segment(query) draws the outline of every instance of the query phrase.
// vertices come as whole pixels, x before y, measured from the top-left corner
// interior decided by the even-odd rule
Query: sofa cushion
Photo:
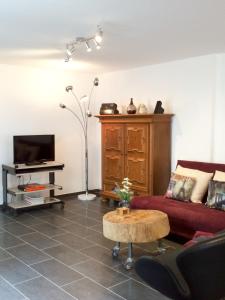
[[[208,196],[207,200],[206,205],[212,208],[216,208],[221,210],[225,210],[225,182],[219,181],[215,181],[213,180],[209,182],[208,192]]]
[[[194,169],[187,168],[181,167],[183,166],[178,165],[176,169],[175,173],[178,174],[185,176],[189,176],[190,177],[195,178],[196,182],[195,187],[194,185],[193,191],[191,197],[191,201],[195,203],[201,203],[203,199],[205,193],[208,187],[208,184],[210,180],[213,176],[213,173],[209,173]]]
[[[173,173],[171,173],[171,176],[168,188],[166,193],[166,197],[175,199],[183,201],[189,201],[191,197],[192,192],[196,181],[195,180],[195,179],[190,177],[177,174]]]
[[[225,172],[223,172],[216,170],[214,175],[213,180],[218,181],[220,181],[225,182]]]
[[[186,248],[192,246],[197,243],[203,240],[208,239],[214,236],[215,236],[215,234],[210,232],[200,231],[196,231],[194,235],[191,240],[190,240],[183,245]]]
[[[164,212],[168,215],[170,224],[171,232],[175,234],[186,238],[191,239],[196,231],[205,231],[214,233],[219,231],[225,228],[225,212],[218,210],[209,208],[203,204],[198,203],[184,202],[179,201],[167,198],[163,196],[141,196],[137,197],[134,197],[131,203],[131,208],[136,209],[152,209],[159,210]]]

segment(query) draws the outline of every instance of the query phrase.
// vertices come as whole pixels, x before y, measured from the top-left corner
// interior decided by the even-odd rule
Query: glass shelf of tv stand
[[[23,191],[21,190],[16,187],[9,188],[8,187],[7,192],[10,194],[14,196],[19,195],[34,193],[46,191],[55,190],[57,189],[62,190],[62,187],[58,185],[46,183],[42,184],[40,184],[46,187],[40,190],[28,191],[29,192]]]
[[[61,203],[62,205],[62,201],[60,199],[53,197],[44,197],[44,198],[43,202],[33,204],[29,202],[24,199],[16,200],[12,200],[12,201],[8,203],[8,207],[15,209],[15,210],[24,208],[31,207],[43,206],[52,204],[57,203]]]

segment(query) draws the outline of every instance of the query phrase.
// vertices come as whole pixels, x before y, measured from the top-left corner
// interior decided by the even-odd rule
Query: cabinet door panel
[[[124,135],[123,126],[120,124],[104,124],[102,128],[103,132],[103,181],[107,181],[109,180],[114,182],[116,181],[120,182],[124,176]]]
[[[148,190],[148,161],[149,163],[148,154],[149,128],[148,124],[127,124],[125,130],[126,143],[125,152],[125,163],[126,175],[132,182],[134,187],[145,189]]]

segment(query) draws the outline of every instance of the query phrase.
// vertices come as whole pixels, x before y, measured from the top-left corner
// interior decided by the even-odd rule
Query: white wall
[[[69,193],[84,190],[84,180],[83,137],[78,124],[73,116],[67,111],[59,108],[59,103],[62,102],[72,106],[74,100],[71,95],[65,92],[66,85],[74,85],[76,92],[81,96],[90,92],[94,76],[88,75],[77,74],[68,70],[61,70],[37,69],[28,67],[0,65],[0,100],[1,104],[0,115],[0,164],[5,164],[12,163],[13,159],[13,150],[12,139],[13,135],[36,134],[55,134],[56,140],[56,161],[65,162],[65,171],[56,173],[56,181],[64,187],[63,193]],[[95,169],[94,165],[96,160],[94,152],[92,153],[90,163],[90,188],[95,188],[99,179],[94,175]],[[44,177],[39,174],[31,179],[45,181]],[[0,184],[0,204],[2,201],[2,188]],[[10,177],[11,181],[11,185],[16,183],[14,178]],[[96,132],[94,127],[97,122],[97,119],[92,127],[92,131]]]
[[[224,70],[225,60],[223,56],[223,66],[217,55],[205,56],[151,66],[119,72],[106,74],[102,76],[101,81],[100,100],[106,102],[115,102],[120,104],[120,110],[129,104],[129,99],[133,96],[136,107],[141,103],[146,104],[152,113],[157,100],[162,100],[165,112],[174,114],[172,129],[172,166],[174,169],[177,159],[181,159],[205,161],[222,160],[222,153],[216,153],[221,150],[216,149],[213,144],[216,134],[215,130],[224,128],[223,112],[220,108],[216,109],[215,106],[219,92],[223,87],[223,97],[220,95],[220,100],[225,106],[224,99],[224,94],[225,72]],[[221,80],[219,85],[216,74],[219,72]],[[216,118],[219,117],[219,122],[215,123]]]
[[[148,107],[150,112],[153,112],[156,101],[161,99],[166,112],[174,114],[172,129],[172,167],[175,167],[177,159],[183,159],[205,161],[225,162],[225,144],[222,139],[225,129],[225,120],[223,115],[225,110],[225,53],[194,58],[124,71],[99,75],[100,85],[95,91],[93,99],[93,114],[98,113],[102,102],[116,102],[119,106],[120,111],[129,104],[131,96],[136,106],[144,102]],[[85,75],[63,70],[38,69],[25,67],[0,65],[0,77],[1,81],[0,90],[1,101],[0,120],[0,163],[12,163],[12,136],[18,134],[41,134],[54,133],[56,137],[56,160],[64,162],[66,167],[64,171],[57,174],[56,181],[64,186],[63,193],[70,193],[84,190],[84,172],[83,143],[81,131],[73,116],[67,111],[60,110],[58,106],[60,102],[73,105],[73,98],[65,92],[65,86],[74,84],[75,90],[80,96],[89,93],[94,76],[93,74]],[[95,117],[90,122],[89,142],[90,166],[89,170],[90,188],[101,188],[101,138],[100,125]],[[2,188],[0,188],[0,203],[2,198]]]
[[[214,128],[214,133],[213,150],[214,155],[213,159],[218,162],[225,163],[225,144],[224,140],[225,128],[225,115],[224,117],[225,111],[225,54],[220,54],[222,55],[217,55],[217,65],[216,82],[217,86],[216,91],[216,100],[214,108],[214,121],[215,119]]]

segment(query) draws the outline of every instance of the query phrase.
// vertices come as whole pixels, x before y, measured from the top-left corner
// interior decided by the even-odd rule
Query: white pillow
[[[216,169],[215,174],[213,178],[214,181],[218,181],[225,182],[225,172],[219,171],[217,171]]]
[[[206,191],[208,187],[208,184],[212,177],[213,177],[213,173],[209,173],[194,169],[185,168],[178,165],[175,172],[177,174],[190,177],[195,178],[196,182],[191,195],[191,201],[195,203],[201,203]]]

